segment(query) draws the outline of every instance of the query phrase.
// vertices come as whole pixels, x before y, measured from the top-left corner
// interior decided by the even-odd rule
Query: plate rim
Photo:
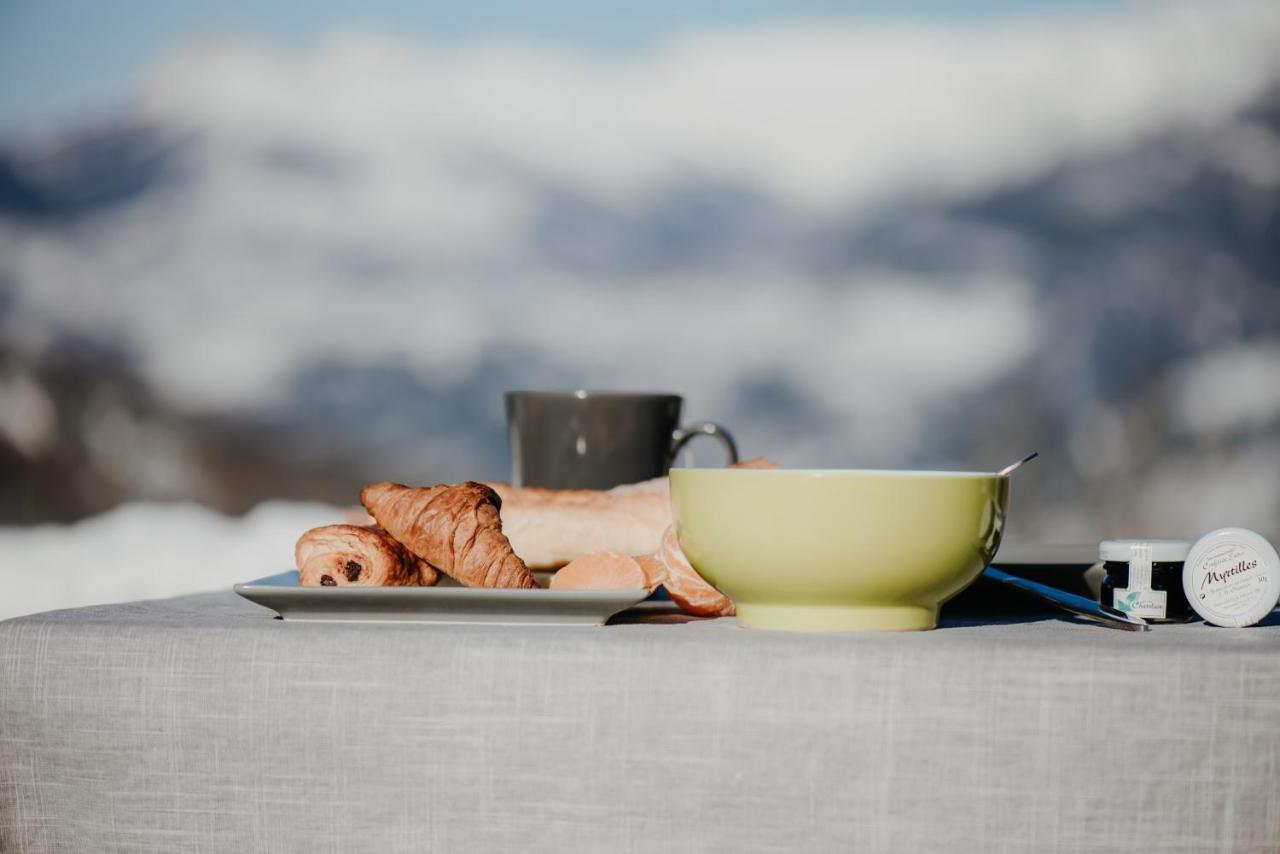
[[[456,586],[368,586],[342,585],[331,587],[281,583],[263,583],[288,575],[297,576],[296,569],[232,585],[232,590],[242,596],[248,593],[274,594],[283,592],[304,597],[318,597],[340,595],[348,596],[352,595],[397,598],[427,599],[452,597],[478,599],[488,599],[512,597],[538,600],[585,601],[643,599],[651,594],[646,588],[623,589],[592,589],[554,590],[543,588],[495,588]]]

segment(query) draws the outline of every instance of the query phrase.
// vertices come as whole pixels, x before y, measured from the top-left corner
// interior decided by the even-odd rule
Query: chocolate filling
[[[336,586],[337,583],[333,577],[327,574],[321,576],[320,583],[323,586]]]
[[[357,562],[353,560],[349,560],[345,566],[345,574],[348,581],[352,583],[356,582],[360,577],[362,570],[362,566]]]

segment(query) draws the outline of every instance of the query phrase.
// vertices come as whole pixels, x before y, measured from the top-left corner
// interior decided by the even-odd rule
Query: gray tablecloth
[[[1257,851],[1280,851],[1280,625],[1236,631],[1189,624],[1131,635],[1047,618],[983,626],[952,622],[934,633],[826,636],[750,632],[731,620],[571,629],[283,624],[265,610],[227,593],[46,614],[0,623],[0,850],[7,852],[349,851],[488,850],[577,851]]]

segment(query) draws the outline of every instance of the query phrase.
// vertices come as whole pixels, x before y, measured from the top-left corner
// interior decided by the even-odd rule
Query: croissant
[[[385,531],[377,527],[347,524],[333,524],[312,529],[300,536],[295,548],[295,558],[301,586],[408,586],[431,585],[437,581],[438,573],[434,568],[411,553]]]
[[[467,586],[498,588],[533,588],[537,586],[525,562],[515,555],[507,538],[503,533],[499,513],[501,500],[491,488],[474,482],[418,488],[387,482],[367,485],[361,492],[361,502],[378,524],[414,554]]]

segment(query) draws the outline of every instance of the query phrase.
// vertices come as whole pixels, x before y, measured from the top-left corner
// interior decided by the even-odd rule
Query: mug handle
[[[735,442],[730,433],[724,428],[711,422],[702,422],[681,427],[673,431],[672,438],[672,445],[668,460],[668,469],[684,445],[697,436],[704,435],[714,437],[724,446],[728,459],[728,465],[736,464],[739,460],[738,450]]]

